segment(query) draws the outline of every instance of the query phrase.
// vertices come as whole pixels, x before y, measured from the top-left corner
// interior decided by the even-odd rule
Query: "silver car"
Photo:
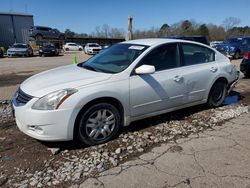
[[[12,45],[7,51],[7,53],[8,57],[17,56],[24,56],[28,57],[33,56],[33,51],[32,47],[28,44],[18,43],[16,43]]]
[[[23,82],[14,97],[13,102],[17,125],[21,131],[34,138],[48,141],[77,139],[89,145],[103,143],[115,137],[120,127],[129,125],[133,121],[187,107],[205,103],[210,107],[217,107],[221,105],[228,92],[238,81],[239,73],[229,59],[209,46],[194,42],[174,39],[142,39],[119,43],[101,52],[83,63],[61,67],[35,75]]]

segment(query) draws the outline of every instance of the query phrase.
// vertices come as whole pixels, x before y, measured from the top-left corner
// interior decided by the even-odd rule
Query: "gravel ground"
[[[182,111],[172,114],[167,114],[142,121],[136,127],[132,126],[123,130],[117,139],[105,144],[84,148],[84,146],[76,149],[69,148],[71,149],[64,148],[64,144],[58,143],[57,147],[50,146],[46,148],[50,154],[37,169],[28,167],[13,167],[12,175],[7,175],[8,161],[12,161],[11,156],[4,155],[1,159],[0,184],[13,187],[48,187],[55,186],[66,187],[74,183],[79,183],[88,177],[94,177],[100,173],[108,169],[126,161],[144,152],[161,143],[172,142],[179,138],[187,137],[191,134],[196,134],[207,129],[213,129],[214,126],[219,126],[225,121],[241,115],[243,113],[248,113],[248,106],[237,105],[235,106],[226,106],[214,109],[204,109],[193,114],[193,108],[186,109],[186,111],[190,111],[190,114]],[[8,120],[11,114],[11,108],[8,102],[5,102],[1,107],[2,114],[0,118],[4,120]],[[141,127],[140,124],[147,124],[145,125]],[[198,107],[202,109],[203,107]],[[138,126],[140,126],[139,131]]]

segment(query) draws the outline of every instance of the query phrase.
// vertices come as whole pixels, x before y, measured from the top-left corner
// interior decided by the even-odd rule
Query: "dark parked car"
[[[215,50],[216,49],[222,53],[230,58],[238,59],[243,56],[244,52],[246,52],[250,51],[250,37],[232,37],[224,40],[222,44],[219,44],[215,46]]]
[[[24,56],[28,57],[29,56],[33,56],[33,50],[29,44],[17,43],[16,43],[8,49],[7,52],[8,57],[15,56]]]
[[[241,62],[240,66],[240,70],[243,74],[244,73],[245,76],[248,77],[250,76],[250,52],[245,52],[243,56],[242,62]]]
[[[203,36],[170,36],[172,37],[168,37],[166,38],[179,39],[193,41],[208,45],[209,45],[207,38]]]
[[[4,53],[1,47],[0,48],[0,58],[3,58],[4,54]]]
[[[63,40],[65,39],[65,35],[58,30],[57,29],[53,29],[49,27],[39,26],[35,26],[33,27],[29,30],[30,32],[30,37],[32,37],[36,39],[37,41],[41,41],[43,39],[58,39]]]
[[[59,55],[59,49],[53,45],[51,44],[49,45],[43,46],[39,51],[39,55],[41,56],[45,55],[43,56],[55,56]]]

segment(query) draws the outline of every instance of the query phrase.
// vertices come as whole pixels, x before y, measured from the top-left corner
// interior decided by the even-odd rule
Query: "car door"
[[[138,67],[142,65],[151,65],[155,66],[156,72],[152,74],[138,75],[133,72],[130,77],[130,108],[131,116],[135,116],[134,117],[150,113],[153,113],[162,110],[182,105],[183,97],[183,81],[182,76],[183,72],[179,69],[180,61],[179,52],[177,43],[172,43],[163,45],[154,49],[150,52],[141,60],[137,66]]]
[[[180,51],[182,59],[181,63],[181,67],[182,71],[184,92],[183,101],[184,104],[199,102],[205,100],[206,94],[210,88],[217,75],[218,68],[218,64],[215,60],[215,52],[207,47],[195,44],[189,43],[180,43]]]

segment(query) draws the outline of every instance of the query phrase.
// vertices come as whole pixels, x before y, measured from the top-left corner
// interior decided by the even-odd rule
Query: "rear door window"
[[[185,66],[193,65],[198,64],[206,63],[215,61],[215,52],[212,50],[206,47],[194,44],[188,43],[183,43],[181,44],[182,50],[182,58],[183,60],[182,65]]]

